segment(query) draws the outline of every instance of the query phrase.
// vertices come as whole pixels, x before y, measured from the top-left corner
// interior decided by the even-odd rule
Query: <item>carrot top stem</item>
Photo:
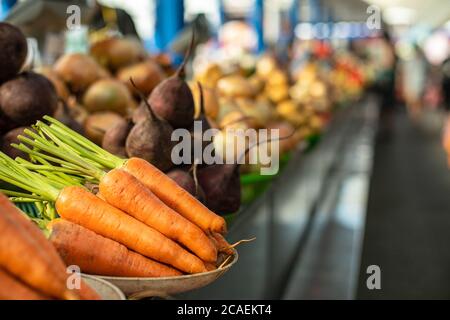
[[[24,193],[22,192],[13,191],[2,189],[0,189],[0,193],[2,193],[10,197],[14,197],[18,199],[30,200],[30,202],[43,201],[45,201],[46,200],[42,197],[37,195]]]
[[[10,158],[5,153],[0,152],[0,179],[27,191],[31,193],[35,194],[48,201],[56,201],[60,191],[45,178],[22,167],[16,162]]]
[[[49,153],[63,160],[62,163],[66,163],[72,164],[73,168],[81,173],[97,178],[99,180],[104,176],[105,172],[83,158],[73,149],[62,141],[60,139],[44,128],[40,128],[53,142],[48,141],[32,131],[27,129],[23,133],[30,137],[30,138],[23,136],[18,136],[19,140],[24,143],[48,153]],[[48,157],[43,153],[36,151],[29,150],[24,152],[30,152],[44,158]],[[54,161],[57,163],[61,163],[61,161]]]
[[[71,129],[66,126],[57,120],[49,116],[44,116],[44,119],[52,124],[49,126],[53,132],[58,132],[63,136],[71,138],[65,140],[72,140],[65,142],[72,147],[77,147],[75,146],[83,147],[85,151],[89,151],[94,159],[93,160],[104,165],[106,168],[110,169],[121,166],[126,160],[120,158],[108,152],[78,133]],[[37,126],[42,126],[41,122]]]

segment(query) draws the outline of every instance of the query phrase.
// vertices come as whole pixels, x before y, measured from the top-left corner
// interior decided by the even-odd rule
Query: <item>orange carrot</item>
[[[213,263],[205,262],[205,265],[208,271],[212,271],[217,269],[216,265],[214,264],[216,263]]]
[[[106,201],[117,208],[126,212],[138,220],[144,223],[165,235],[167,237],[178,242],[191,251],[203,260],[209,262],[215,262],[217,259],[217,250],[211,241],[201,229],[167,206],[147,188],[133,176],[123,170],[117,169],[113,169],[104,176],[99,185],[101,194],[105,197]]]
[[[66,271],[66,266],[58,253],[52,244],[45,238],[44,234],[40,231],[38,227],[17,210],[13,204],[8,201],[2,205],[9,206],[11,210],[5,210],[5,214],[7,214],[19,224],[45,253],[51,264],[56,268],[57,268],[59,273],[67,279],[68,275]],[[81,299],[93,300],[93,298],[100,299],[100,297],[87,285],[82,281],[83,290],[76,293],[80,295]],[[5,198],[2,199],[5,201]]]
[[[177,244],[157,231],[132,217],[104,201],[81,187],[69,186],[60,191],[56,201],[56,208],[61,217],[89,229],[98,234],[121,243],[130,249],[135,251],[147,257],[172,266],[182,271],[189,273],[199,273],[207,270],[201,260],[181,247]]]
[[[198,226],[206,232],[211,231],[217,232],[222,234],[226,234],[226,225],[225,220],[208,209],[199,201],[161,171],[145,160],[138,158],[130,158],[123,164],[122,169],[133,175],[145,185],[168,206]]]
[[[4,270],[0,268],[0,300],[48,300],[52,298],[46,296],[39,292],[35,291]]]
[[[81,226],[63,219],[56,219],[51,222],[49,226],[51,230],[50,240],[68,265],[77,265],[85,273],[97,275],[132,277],[156,277],[173,276],[182,275],[179,271],[167,266],[151,260],[137,253],[131,251],[121,244],[117,242],[99,235]]]
[[[70,291],[66,286],[66,279],[65,275],[60,273],[56,267],[50,261],[44,251],[27,233],[17,222],[17,221],[11,217],[21,215],[17,208],[12,205],[4,195],[0,194],[0,266],[18,278],[31,287],[45,294],[56,298],[65,299],[77,299],[78,297],[76,293]]]
[[[218,251],[221,252],[225,253],[229,255],[233,254],[233,249],[232,251],[231,246],[221,234],[214,232],[212,232],[211,235],[212,239],[213,237],[215,241],[217,246]]]
[[[29,145],[50,153],[67,162],[83,167],[82,171],[92,171],[92,166],[84,164],[83,158],[96,162],[110,169],[122,169],[134,176],[150,189],[155,195],[171,208],[206,232],[211,231],[217,232],[222,234],[226,234],[226,223],[224,219],[211,211],[174,181],[150,163],[140,158],[121,159],[113,155],[101,148],[55,119],[45,115],[44,119],[51,123],[51,126],[39,121],[37,125],[50,139],[56,141],[59,146],[64,145],[75,149],[82,152],[68,155],[65,149],[59,149],[38,135],[29,130],[24,131],[31,139],[21,136],[18,138],[23,142]],[[28,152],[27,148],[15,145],[18,149]],[[93,177],[99,178],[98,174],[94,172]]]

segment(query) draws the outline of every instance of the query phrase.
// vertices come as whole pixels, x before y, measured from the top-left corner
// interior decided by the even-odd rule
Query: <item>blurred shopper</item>
[[[394,45],[388,32],[384,31],[380,41],[379,49],[380,51],[380,60],[377,66],[378,70],[378,83],[377,87],[380,97],[381,102],[380,119],[380,137],[385,138],[390,137],[393,128],[394,120],[394,112],[396,104],[396,75],[398,59],[396,55]]]
[[[444,107],[448,114],[449,112],[450,114],[450,56],[443,62],[442,67],[442,91],[443,103]]]
[[[403,67],[403,91],[408,112],[411,118],[415,120],[418,118],[423,108],[424,96],[427,82],[428,66],[427,60],[422,50],[418,45],[414,45],[414,51],[412,57],[404,62]]]

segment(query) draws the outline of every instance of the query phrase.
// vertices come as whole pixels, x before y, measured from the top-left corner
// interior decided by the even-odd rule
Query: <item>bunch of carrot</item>
[[[0,178],[30,193],[24,194],[10,191],[9,195],[18,201],[53,203],[60,218],[49,223],[50,239],[66,263],[79,265],[83,272],[102,275],[147,277],[174,276],[184,273],[200,273],[215,269],[224,258],[233,252],[223,236],[226,232],[225,220],[212,212],[153,165],[139,158],[123,159],[117,158],[52,118],[46,117],[47,123],[39,122],[18,139],[23,143],[14,146],[30,155],[33,163],[20,159],[13,160],[4,155],[0,155]],[[86,183],[97,183],[99,191],[96,195],[85,187]]]
[[[0,299],[17,300],[67,299],[101,299],[96,293],[82,281],[80,289],[69,289],[67,284],[69,275],[66,271],[66,267],[55,249],[34,224],[9,201],[7,197],[0,193]]]

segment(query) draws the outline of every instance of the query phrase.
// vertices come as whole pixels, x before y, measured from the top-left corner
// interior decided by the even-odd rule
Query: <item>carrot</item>
[[[65,278],[49,260],[43,250],[39,246],[26,232],[15,220],[10,217],[20,215],[20,212],[10,203],[6,197],[1,194],[0,199],[0,266],[27,284],[43,293],[56,298],[65,299],[78,299],[78,295],[70,291],[66,286]]]
[[[40,122],[37,123],[37,127],[53,140],[56,136],[61,139],[57,143],[62,142],[71,148],[77,150],[80,156],[101,165],[106,169],[122,169],[133,175],[145,185],[168,206],[199,227],[206,232],[211,231],[217,232],[222,234],[226,234],[226,223],[223,218],[215,214],[161,171],[147,161],[137,158],[121,159],[111,154],[93,143],[81,135],[66,126],[52,117],[46,116],[43,118],[52,124],[50,125]],[[33,145],[32,141],[18,137],[21,141]],[[26,132],[27,135],[36,138],[32,133]],[[21,146],[14,145],[20,149]],[[71,162],[67,157],[66,161]],[[21,150],[27,152],[22,147]]]
[[[215,232],[211,232],[211,236],[215,241],[218,251],[229,255],[233,254],[233,250],[232,250],[231,246],[221,234]]]
[[[143,255],[163,263],[171,265],[180,270],[189,273],[198,273],[207,271],[202,261],[157,231],[148,226],[107,203],[81,187],[70,186],[62,189],[56,201],[56,208],[61,217],[91,230],[98,234],[116,241],[137,252]]]
[[[46,296],[41,293],[35,291],[4,270],[0,268],[0,300],[48,300],[52,298]]]
[[[50,143],[35,133],[29,130],[25,130],[25,133],[36,139],[33,141],[25,137],[20,136],[19,139],[31,145],[38,147],[47,152],[57,156],[66,161],[73,161],[78,170],[83,171],[94,178],[98,179],[101,196],[105,198],[110,204],[126,212],[138,220],[146,224],[171,239],[177,241],[182,244],[205,261],[213,262],[217,260],[217,250],[210,240],[202,230],[192,223],[168,207],[132,175],[122,170],[114,169],[107,173],[97,167],[72,150],[60,139],[47,130],[49,128],[42,128],[43,132],[53,139],[55,144]]]
[[[46,201],[55,202],[55,206],[60,216],[70,221],[81,225],[103,236],[121,243],[131,249],[148,257],[163,263],[171,265],[180,270],[189,273],[197,273],[206,271],[203,261],[157,231],[102,200],[82,187],[76,186],[66,186],[72,184],[62,179],[57,180],[34,173],[21,166],[0,151],[0,160],[7,166],[0,166],[0,178],[30,192],[35,194]],[[104,173],[88,164],[72,153],[66,152],[62,158],[72,158],[88,174],[94,173],[103,178]],[[45,145],[39,144],[46,150],[55,151]],[[60,156],[62,151],[56,150]]]
[[[198,226],[206,232],[211,231],[217,232],[222,234],[226,234],[226,224],[224,219],[211,211],[199,201],[161,171],[145,160],[138,158],[130,158],[123,164],[122,169],[133,175],[151,190],[158,197],[171,208]]]
[[[55,219],[48,225],[51,230],[50,240],[68,265],[78,265],[83,272],[96,275],[132,277],[156,277],[173,276],[182,275],[179,271],[167,266],[151,260],[137,253],[131,251],[121,244],[117,242],[99,235],[81,226],[63,219]]]
[[[100,191],[98,191],[96,195],[97,197],[105,201],[106,201],[104,196],[102,195]]]
[[[62,259],[58,253],[55,248],[45,237],[38,227],[17,210],[15,206],[6,199],[3,196],[0,200],[0,204],[4,206],[9,206],[11,210],[5,210],[5,214],[7,214],[19,224],[28,234],[45,253],[51,264],[56,268],[57,268],[59,273],[64,276],[67,280],[68,275],[66,272],[66,267]],[[84,290],[77,292],[80,296],[81,299],[91,300],[96,297],[97,300],[101,298],[87,285],[82,281],[82,285]]]
[[[157,230],[169,238],[180,243],[190,250],[203,260],[209,262],[215,262],[217,259],[217,251],[211,240],[207,236],[201,229],[189,221],[167,206],[148,189],[133,176],[123,170],[117,169],[113,169],[104,176],[99,185],[101,194],[105,197],[106,201],[112,205],[126,212],[138,220]]]

